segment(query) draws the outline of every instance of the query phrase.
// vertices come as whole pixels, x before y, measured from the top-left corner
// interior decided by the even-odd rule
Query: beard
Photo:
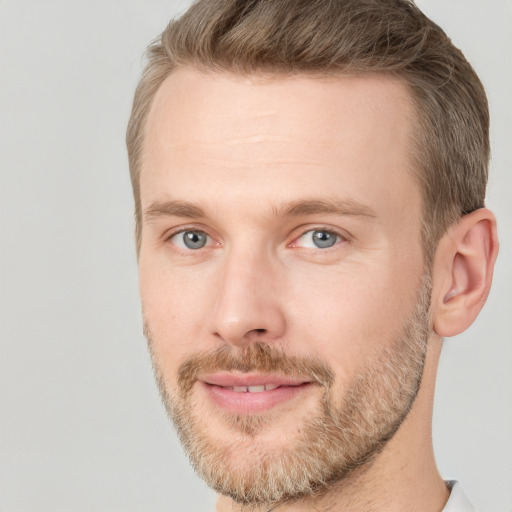
[[[161,397],[194,469],[205,482],[216,491],[243,505],[272,507],[321,494],[336,484],[347,483],[369,467],[406,418],[416,398],[422,378],[430,332],[429,309],[431,289],[430,277],[427,272],[423,278],[414,312],[393,339],[373,354],[355,374],[338,399],[335,395],[333,372],[327,363],[316,358],[289,356],[273,345],[255,341],[239,349],[226,344],[210,352],[197,354],[184,361],[178,369],[178,390],[173,390],[167,383],[156,353],[149,326],[145,323],[145,332]],[[209,432],[207,415],[194,399],[193,385],[200,373],[210,373],[215,371],[273,374],[295,378],[307,378],[322,390],[314,413],[302,420],[296,435],[278,448],[259,442],[259,436],[272,429],[273,418],[264,414],[230,414],[218,411],[224,426],[223,437],[214,438]],[[276,428],[276,438],[282,438]]]

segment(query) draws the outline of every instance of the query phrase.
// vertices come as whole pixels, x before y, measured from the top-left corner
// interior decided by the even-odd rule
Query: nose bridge
[[[255,338],[269,340],[276,338],[282,335],[285,326],[284,313],[281,308],[279,297],[279,271],[277,262],[273,260],[270,254],[261,247],[242,246],[231,248],[227,253],[223,262],[214,308],[214,333],[230,344],[242,345]]]

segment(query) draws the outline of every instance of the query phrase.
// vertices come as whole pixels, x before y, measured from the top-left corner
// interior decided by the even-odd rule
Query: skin
[[[174,72],[159,88],[147,121],[143,164],[140,181],[143,222],[139,259],[141,295],[145,319],[151,331],[153,352],[169,390],[178,390],[177,373],[180,363],[194,355],[226,344],[237,350],[257,341],[272,344],[290,356],[315,357],[330,364],[334,378],[332,393],[340,400],[368,358],[377,358],[412,314],[425,265],[420,241],[421,195],[411,173],[410,136],[414,112],[406,86],[398,80],[380,76],[322,78],[300,77],[261,79],[182,68]],[[441,511],[449,494],[436,468],[431,441],[431,421],[436,369],[443,337],[465,329],[476,316],[488,292],[497,246],[494,216],[486,210],[477,211],[452,228],[440,242],[433,267],[432,328],[420,391],[409,415],[392,439],[364,473],[318,497],[278,508],[283,511],[336,510]],[[320,397],[315,387],[265,412],[269,426],[252,439],[238,434],[233,464],[244,463],[250,450],[280,450],[291,444],[303,420],[313,413]],[[223,416],[199,385],[191,388],[195,405],[205,419],[203,429],[219,443],[234,436]],[[344,206],[337,212],[307,211],[284,214],[285,207],[315,200]],[[178,231],[190,228],[208,234],[208,243],[198,251],[185,248]],[[326,250],[312,245],[311,230],[320,228],[337,234],[336,244]],[[200,216],[188,211],[167,208],[170,201],[185,201],[203,210]],[[241,510],[229,498],[219,497],[217,511]]]

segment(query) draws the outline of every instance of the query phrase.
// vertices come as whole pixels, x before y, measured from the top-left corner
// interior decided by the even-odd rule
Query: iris
[[[187,231],[183,233],[183,242],[186,247],[190,249],[199,249],[205,246],[207,240],[207,236],[204,232],[194,231]]]
[[[327,231],[313,231],[312,235],[313,243],[319,248],[327,248],[332,246],[336,243],[337,239],[337,234]]]

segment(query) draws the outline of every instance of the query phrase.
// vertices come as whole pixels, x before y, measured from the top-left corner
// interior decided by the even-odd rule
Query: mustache
[[[256,342],[241,348],[235,348],[229,345],[222,345],[213,350],[194,355],[186,359],[179,367],[177,376],[179,388],[184,395],[188,394],[199,375],[221,371],[232,372],[236,371],[244,373],[255,372],[266,374],[277,374],[283,376],[307,380],[327,388],[331,387],[334,381],[333,372],[327,364],[314,357],[302,357],[287,355],[280,349],[272,345],[260,342]]]

